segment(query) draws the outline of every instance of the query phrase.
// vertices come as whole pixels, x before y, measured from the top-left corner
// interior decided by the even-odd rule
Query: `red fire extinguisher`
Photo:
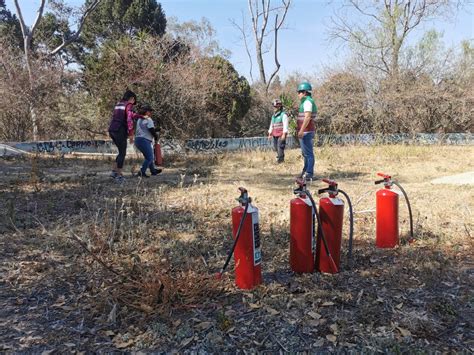
[[[154,145],[154,162],[156,166],[162,166],[163,164],[163,160],[162,156],[160,143],[159,143],[156,141]]]
[[[242,193],[238,199],[240,205],[232,209],[232,217],[234,242],[226,261],[221,271],[217,274],[217,278],[221,278],[223,273],[228,266],[233,253],[235,262],[235,281],[238,288],[245,289],[251,289],[262,283],[261,266],[262,257],[261,252],[259,222],[258,209],[251,204],[251,200],[246,189],[240,186],[239,191]]]
[[[349,196],[342,190],[338,189],[338,185],[335,181],[327,179],[322,180],[330,186],[326,188],[318,190],[318,194],[328,193],[328,197],[322,197],[319,202],[319,210],[322,230],[326,239],[327,244],[337,268],[332,267],[332,263],[327,254],[322,252],[321,238],[318,237],[316,248],[316,269],[321,272],[330,273],[336,273],[340,268],[340,263],[342,236],[342,232],[344,213],[344,201],[337,197],[339,193],[342,193],[348,202],[350,219],[349,224],[349,250],[348,254],[349,264],[351,263],[352,255],[353,227],[353,216],[352,205]]]
[[[304,179],[297,179],[295,183],[299,186],[293,191],[298,197],[294,199],[290,202],[290,267],[295,272],[302,273],[313,272],[315,268],[316,243],[314,229],[315,223],[314,219],[315,215],[318,223],[318,237],[322,240],[327,257],[334,272],[337,272],[337,268],[327,244],[325,236],[322,230],[320,217],[315,203],[310,192],[306,187],[306,183]]]
[[[295,182],[300,186],[293,191],[298,196],[290,201],[290,266],[292,271],[299,273],[314,273],[315,265],[314,266],[316,242],[315,237],[315,215],[311,201],[308,196],[306,188],[306,184],[303,179],[299,179]]]
[[[410,223],[410,242],[414,240],[413,223],[411,207],[406,193],[399,183],[391,179],[391,176],[383,173],[377,173],[377,175],[383,177],[383,179],[375,181],[375,184],[384,183],[384,188],[376,191],[376,246],[380,248],[393,248],[399,244],[399,191],[391,189],[393,185],[396,185],[400,190],[404,196],[408,207]]]

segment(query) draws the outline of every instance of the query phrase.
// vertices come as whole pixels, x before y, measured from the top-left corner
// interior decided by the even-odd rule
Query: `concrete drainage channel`
[[[448,176],[438,178],[431,181],[431,183],[436,184],[443,184],[464,185],[474,185],[474,171],[469,171],[471,172],[467,172],[459,174]]]

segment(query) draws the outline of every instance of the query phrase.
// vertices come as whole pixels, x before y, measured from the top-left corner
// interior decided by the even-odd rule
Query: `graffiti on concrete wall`
[[[230,139],[223,138],[223,139],[218,138],[216,139],[197,139],[187,140],[185,146],[187,150],[191,150],[197,152],[201,151],[218,150],[227,148]]]
[[[265,137],[251,137],[247,138],[226,138],[204,139],[192,139],[186,141],[185,146],[187,151],[200,152],[229,151],[235,150],[258,149],[271,149],[273,142]],[[294,139],[290,136],[287,140],[287,146],[291,148],[294,144]]]
[[[54,153],[65,154],[74,152],[93,153],[98,153],[110,151],[112,148],[112,142],[107,140],[82,140],[78,141],[72,140],[59,140],[55,141],[49,141],[27,142],[17,143],[13,145],[15,148],[30,152],[47,153]]]
[[[239,149],[248,149],[263,148],[267,148],[271,147],[272,142],[265,137],[254,137],[250,138],[243,138],[239,139]]]
[[[438,144],[461,145],[474,145],[474,134],[468,133],[433,134],[420,133],[411,135],[407,134],[390,134],[386,135],[374,134],[361,134],[355,135],[351,134],[339,135],[315,135],[315,146],[330,145],[337,145],[360,144],[364,145],[385,144],[408,144],[429,145]],[[209,152],[260,149],[272,149],[272,142],[265,137],[252,137],[248,138],[226,138],[204,139],[194,139],[185,141],[184,148],[181,142],[176,140],[160,140],[163,154],[178,154],[184,150],[192,152]],[[21,151],[31,152],[63,154],[75,153],[116,154],[117,150],[114,144],[109,140],[58,140],[52,141],[9,143],[8,145]],[[298,146],[294,137],[287,137],[287,148]],[[128,152],[135,152],[134,145],[128,144]]]
[[[427,145],[438,144],[461,145],[470,145],[474,144],[474,134],[468,133],[431,134],[430,133],[402,134],[352,134],[316,135],[315,140],[315,145],[320,146],[327,144],[337,145],[358,144],[366,145],[383,144],[408,144]]]

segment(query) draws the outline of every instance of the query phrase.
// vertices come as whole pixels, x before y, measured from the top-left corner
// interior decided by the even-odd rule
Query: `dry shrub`
[[[366,90],[364,82],[353,74],[343,72],[335,74],[330,77],[320,86],[315,89],[314,99],[317,103],[319,111],[319,118],[324,119],[320,133],[330,133],[335,132],[343,134],[348,133],[366,133],[371,131]]]
[[[401,73],[398,78],[387,78],[376,84],[368,84],[360,77],[348,70],[340,71],[329,76],[319,85],[317,80],[297,73],[290,76],[281,89],[280,95],[290,98],[287,109],[296,111],[298,104],[295,92],[298,83],[304,80],[309,80],[313,86],[313,97],[318,107],[318,117],[323,120],[318,121],[317,127],[318,133],[334,133],[339,134],[354,133],[412,133],[425,132],[429,133],[444,132],[442,133],[472,131],[474,119],[474,77],[472,73],[472,68],[468,68],[461,74],[445,73],[444,79],[437,83],[431,77],[421,74],[416,75],[410,72]]]
[[[158,313],[163,315],[168,314],[170,308],[177,308],[200,302],[219,291],[215,280],[196,269],[181,267],[177,269],[169,259],[168,253],[162,245],[163,241],[153,233],[155,227],[163,223],[162,219],[168,220],[169,207],[159,204],[154,206],[144,202],[159,199],[155,192],[137,189],[134,196],[126,200],[119,197],[101,203],[88,201],[85,206],[92,205],[82,212],[71,235],[71,239],[85,250],[87,254],[101,268],[89,270],[97,291],[102,300],[149,314]],[[178,250],[172,255],[176,258],[188,258],[190,255],[184,255]],[[172,230],[167,235],[172,238]],[[180,266],[185,265],[179,260]]]
[[[373,124],[375,131],[386,133],[406,132],[410,133],[421,132],[448,132],[471,131],[474,114],[474,98],[472,89],[465,89],[453,82],[443,82],[437,85],[427,76],[416,76],[407,73],[397,79],[393,79],[382,82],[379,92],[375,98]]]
[[[85,72],[85,80],[93,95],[100,100],[99,108],[102,116],[109,116],[113,105],[123,92],[127,86],[137,92],[140,102],[146,101],[154,106],[159,125],[165,129],[167,135],[177,138],[198,137],[210,137],[239,134],[240,120],[248,110],[250,99],[250,88],[245,78],[239,76],[230,63],[221,57],[192,57],[186,47],[179,46],[179,42],[166,37],[158,38],[145,36],[132,41],[126,38],[103,47],[100,59],[88,66]],[[108,122],[101,122],[104,132]]]
[[[0,140],[7,141],[24,141],[32,138],[32,125],[30,107],[34,107],[38,128],[38,135],[40,139],[51,139],[63,137],[67,127],[64,122],[61,110],[61,101],[68,95],[68,85],[73,74],[66,72],[59,61],[53,58],[36,56],[31,59],[31,63],[34,81],[30,84],[28,73],[24,64],[24,56],[18,49],[2,42],[0,52],[0,56],[2,65],[0,71],[0,89],[5,104],[0,113]]]
[[[272,98],[277,98],[281,95],[277,94],[273,97],[271,93],[269,95],[265,95],[263,91],[252,89],[251,102],[249,110],[242,120],[241,125],[241,132],[242,136],[263,136],[267,135],[267,131],[270,123],[273,112],[271,104]]]

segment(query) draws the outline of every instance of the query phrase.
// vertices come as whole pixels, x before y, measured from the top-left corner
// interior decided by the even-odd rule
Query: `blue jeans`
[[[304,161],[303,173],[306,173],[306,176],[313,177],[314,173],[314,167],[315,161],[313,149],[314,132],[308,132],[304,134],[303,138],[300,138],[299,140]]]
[[[144,175],[145,171],[149,168],[152,173],[156,170],[154,164],[154,155],[152,147],[152,142],[145,138],[141,137],[136,137],[135,140],[135,144],[136,146],[144,156],[144,162],[143,162],[141,170]]]

